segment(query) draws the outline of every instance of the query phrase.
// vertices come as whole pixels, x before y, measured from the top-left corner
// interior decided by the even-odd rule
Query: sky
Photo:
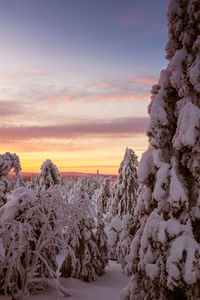
[[[61,172],[83,172],[96,173],[97,168],[101,174],[117,174],[120,163],[124,155],[126,147],[132,148],[140,160],[142,153],[148,148],[148,140],[145,133],[148,126],[149,118],[147,112],[150,96],[151,86],[158,82],[160,71],[168,66],[164,50],[167,40],[167,0],[27,0],[0,0],[0,34],[1,38],[0,63],[0,153],[10,152],[19,155],[23,172],[39,172],[41,164],[47,159],[51,159]]]

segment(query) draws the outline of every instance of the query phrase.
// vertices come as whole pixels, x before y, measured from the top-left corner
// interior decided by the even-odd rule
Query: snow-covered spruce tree
[[[106,227],[106,232],[108,236],[108,240],[109,258],[112,259],[117,260],[117,247],[121,237],[122,223],[122,219],[124,215],[129,214],[133,214],[136,204],[136,200],[138,187],[137,168],[138,164],[137,157],[132,149],[126,148],[124,158],[120,165],[119,174],[113,188],[113,197],[109,212],[106,218],[106,222],[108,223]]]
[[[97,273],[99,276],[103,274],[106,266],[108,263],[108,241],[107,236],[104,229],[104,225],[102,213],[103,212],[99,211],[97,217],[97,227],[95,233],[95,237],[98,250],[98,264]]]
[[[45,188],[46,190],[51,186],[62,183],[61,182],[61,177],[58,168],[53,164],[51,160],[48,159],[43,163],[41,167],[40,178],[40,186]]]
[[[58,217],[59,204],[57,194],[51,193],[51,199],[48,194],[43,192],[38,199],[32,191],[22,187],[15,190],[10,200],[0,208],[0,258],[1,262],[0,267],[0,291],[12,295],[13,299],[17,299],[25,294],[34,293],[49,286],[57,287],[58,292],[68,295],[72,292],[62,287],[57,277],[56,248],[58,244],[63,244],[63,238],[62,229],[57,221],[52,220],[52,216]],[[47,202],[47,197],[49,198]]]
[[[7,152],[4,154],[0,155],[0,206],[1,206],[6,203],[7,200],[6,195],[9,191],[9,183],[7,179],[5,178],[11,170],[12,169],[14,169],[14,173],[16,174],[17,180],[19,176],[22,176],[18,173],[22,170],[21,169],[19,158],[16,154],[12,154],[8,152]]]
[[[170,0],[168,10],[169,40],[166,47],[167,58],[170,62],[165,70],[161,71],[159,83],[152,88],[152,100],[149,107],[149,112],[151,120],[147,133],[149,137],[149,149],[143,156],[139,166],[138,177],[143,186],[138,199],[135,214],[140,222],[139,227],[133,239],[127,268],[133,274],[128,287],[121,292],[121,299],[200,299],[200,0]]]
[[[118,172],[119,174],[116,181],[114,188],[114,197],[111,210],[112,215],[117,215],[121,217],[121,218],[126,214],[133,214],[134,208],[136,205],[137,193],[138,187],[137,170],[138,164],[137,157],[132,149],[130,149],[126,148],[126,149],[123,161],[121,162],[120,167]]]
[[[110,188],[109,178],[105,178],[98,192],[97,201],[98,205],[100,205],[102,210],[102,213],[106,214],[107,212],[107,206],[111,197],[111,193]]]

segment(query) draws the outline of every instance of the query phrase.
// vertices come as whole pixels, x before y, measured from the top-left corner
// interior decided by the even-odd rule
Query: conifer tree
[[[21,171],[21,167],[20,163],[19,158],[16,154],[12,154],[8,152],[7,152],[4,154],[0,155],[0,206],[1,206],[7,202],[7,198],[6,195],[9,191],[9,183],[7,179],[5,178],[11,170],[12,168],[17,178],[17,180],[20,179],[21,174],[20,176],[19,172]]]
[[[104,270],[107,263],[107,241],[105,233],[103,229],[103,224],[100,219],[98,219],[97,228],[95,231],[95,224],[90,212],[89,207],[87,202],[81,201],[84,199],[78,199],[74,198],[72,202],[67,204],[68,215],[70,213],[70,219],[68,219],[68,224],[66,234],[66,242],[68,249],[65,259],[60,269],[61,275],[64,277],[72,277],[84,280],[85,281],[92,281],[96,280],[96,278],[104,273]]]
[[[132,149],[130,149],[126,148],[126,149],[123,161],[121,162],[120,167],[118,172],[119,174],[116,181],[114,188],[114,197],[112,205],[112,215],[117,215],[121,217],[121,218],[126,214],[133,214],[134,208],[136,204],[137,192],[138,188],[137,169],[138,164],[137,157]]]
[[[101,207],[102,213],[106,214],[107,212],[107,208],[109,201],[111,197],[111,193],[110,188],[109,178],[105,178],[99,190],[99,192],[97,198],[98,205],[102,206]]]
[[[200,0],[169,0],[168,17],[169,40],[166,47],[166,56],[169,61],[167,68],[160,73],[159,83],[152,88],[152,100],[149,107],[150,123],[147,133],[149,137],[149,149],[143,156],[139,166],[138,173],[139,182],[143,185],[138,198],[135,212],[135,216],[140,223],[131,245],[131,249],[127,268],[132,275],[129,286],[121,292],[121,299],[164,299],[200,299],[200,293],[200,171]]]
[[[45,188],[46,190],[51,186],[62,183],[61,182],[61,176],[57,167],[53,164],[51,160],[47,159],[42,165],[41,167],[40,178],[40,186]]]

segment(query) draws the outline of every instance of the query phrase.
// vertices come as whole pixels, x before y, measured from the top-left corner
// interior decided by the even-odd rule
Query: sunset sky
[[[147,107],[149,102],[151,86],[157,82],[160,71],[166,67],[167,63],[164,50],[167,39],[167,21],[166,16],[168,1],[162,0],[0,0],[0,34],[1,38],[0,63],[0,147],[1,154],[7,151],[19,155],[23,171],[38,172],[44,160],[50,159],[56,164],[60,171],[69,172],[85,172],[96,173],[97,168],[102,174],[116,174],[125,151],[126,146],[132,148],[140,158],[142,153],[147,149],[148,141],[145,133],[148,123]]]

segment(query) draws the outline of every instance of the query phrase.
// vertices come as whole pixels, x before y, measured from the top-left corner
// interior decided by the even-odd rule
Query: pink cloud
[[[104,120],[77,123],[60,125],[40,126],[20,126],[0,127],[0,140],[25,140],[45,138],[55,138],[60,139],[73,138],[85,136],[118,136],[116,137],[130,136],[140,134],[145,134],[149,121],[148,117],[134,117],[130,118],[121,118],[112,120],[108,122]]]

